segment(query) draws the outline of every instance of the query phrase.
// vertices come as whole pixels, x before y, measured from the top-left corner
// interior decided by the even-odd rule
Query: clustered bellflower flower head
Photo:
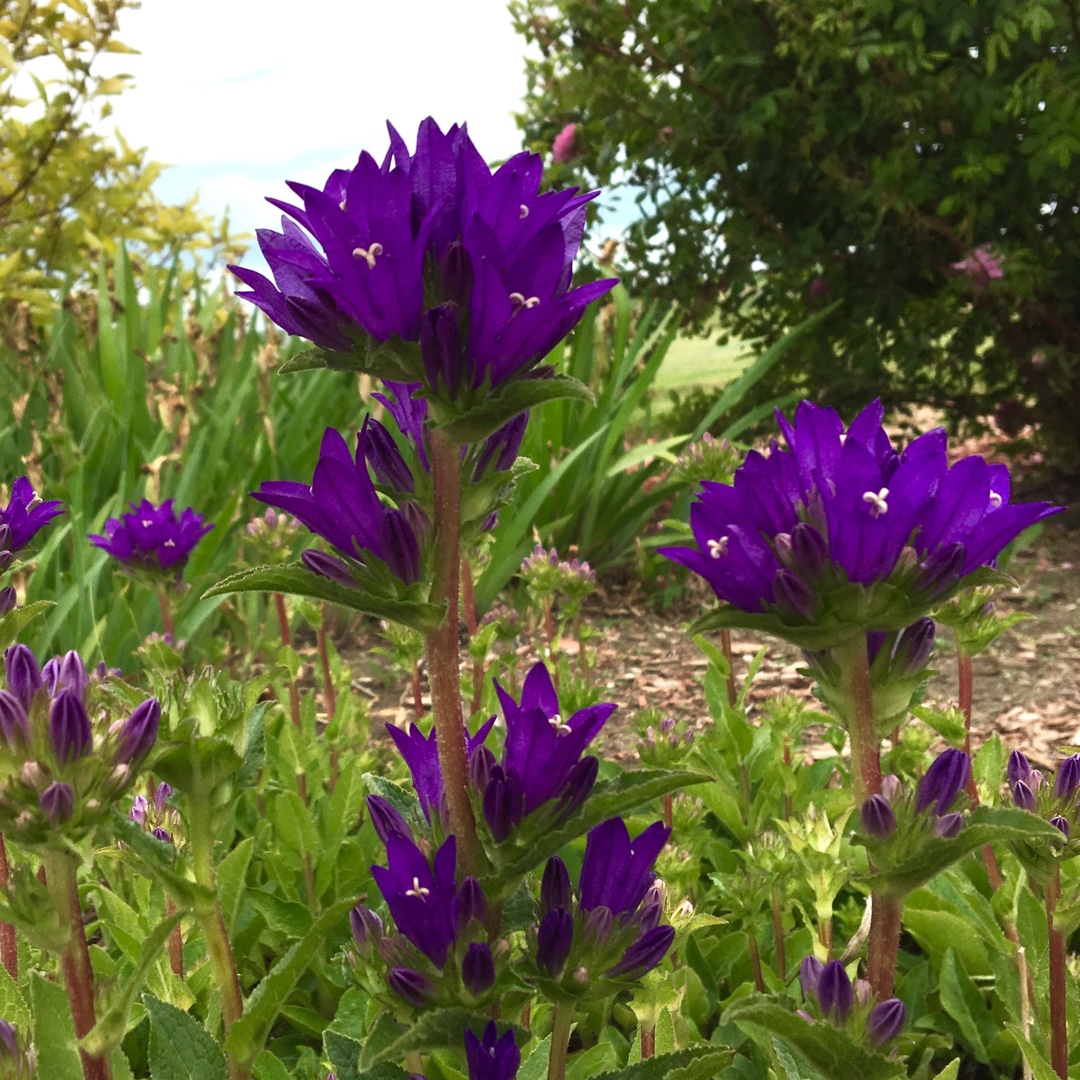
[[[35,491],[28,477],[22,476],[13,482],[11,497],[7,506],[0,510],[0,570],[6,570],[11,561],[12,556],[30,544],[37,532],[64,511],[61,501],[42,501]]]
[[[735,474],[733,485],[705,482],[691,511],[691,526],[697,547],[666,547],[661,553],[705,578],[719,598],[733,607],[712,617],[712,625],[747,626],[769,631],[805,648],[818,650],[846,643],[861,633],[895,631],[911,625],[964,584],[976,584],[973,572],[992,563],[1008,543],[1028,527],[1061,509],[1047,503],[1011,504],[1008,469],[973,455],[948,466],[944,429],[930,430],[898,453],[882,425],[884,410],[875,400],[846,429],[835,410],[802,401],[792,423],[777,412],[785,446],[774,440],[766,455],[752,450]]]
[[[284,212],[281,232],[258,230],[258,242],[275,280],[239,266],[231,269],[249,289],[237,294],[253,302],[288,333],[307,338],[320,348],[351,355],[338,361],[385,377],[423,382],[426,390],[448,401],[535,371],[536,365],[577,324],[587,303],[609,291],[614,281],[601,281],[570,289],[572,266],[583,233],[586,203],[595,196],[572,189],[541,193],[541,157],[527,152],[515,155],[492,173],[462,126],[455,125],[444,133],[430,117],[421,123],[414,152],[389,124],[390,146],[381,164],[365,150],[353,168],[334,170],[322,188],[290,183],[301,205],[268,200]]]
[[[172,498],[157,506],[145,498],[139,505],[131,504],[131,512],[106,520],[105,535],[90,534],[89,538],[94,545],[106,551],[129,569],[159,578],[178,579],[193,550],[200,540],[213,528],[213,524],[206,525],[202,515],[189,508],[177,515]]]
[[[675,928],[661,922],[664,914],[664,892],[657,884],[653,866],[671,831],[658,821],[632,840],[622,818],[611,818],[594,827],[588,835],[576,901],[565,864],[556,855],[547,862],[542,879],[539,918],[535,933],[535,966],[540,977],[558,982],[563,991],[582,997],[611,993],[613,980],[636,980],[659,964],[674,942]]]
[[[816,1022],[819,1018],[840,1028],[846,1028],[856,1037],[861,1036],[872,1048],[881,1049],[900,1034],[906,1020],[906,1006],[899,998],[889,998],[870,1007],[871,995],[868,984],[858,979],[853,985],[843,964],[836,959],[823,963],[810,953],[802,961],[799,977],[804,1006],[798,1013],[809,1022]]]
[[[1041,770],[1033,768],[1025,755],[1020,750],[1013,750],[1007,762],[1007,781],[1013,805],[1042,818],[1068,841],[1073,837],[1080,815],[1080,754],[1072,754],[1061,763],[1052,778],[1044,776]],[[1043,881],[1050,867],[1048,849],[1039,850],[1035,844],[1017,844],[1013,846],[1029,871],[1038,880]],[[1056,844],[1050,845],[1058,858],[1075,856],[1078,850],[1075,842],[1067,845],[1059,838]]]
[[[480,1039],[470,1031],[466,1031],[464,1041],[469,1080],[515,1080],[520,1064],[520,1054],[512,1030],[507,1030],[500,1039],[496,1023],[490,1020]]]
[[[137,771],[155,744],[160,720],[160,705],[155,697],[137,703],[125,685],[90,678],[79,654],[73,651],[49,661],[40,669],[31,650],[19,643],[5,651],[6,688],[0,691],[0,830],[28,846],[61,845],[90,833],[137,778]],[[113,713],[129,713],[124,719],[112,720]]]

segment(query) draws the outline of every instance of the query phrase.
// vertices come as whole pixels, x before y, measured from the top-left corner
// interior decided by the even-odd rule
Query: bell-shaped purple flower
[[[958,812],[951,812],[940,816],[934,823],[933,829],[935,834],[943,838],[949,839],[958,835],[963,825],[963,815]]]
[[[54,696],[61,690],[70,690],[84,702],[89,685],[89,677],[81,656],[72,649],[62,657],[52,657],[41,669],[42,679],[50,695]]]
[[[72,691],[63,690],[53,699],[50,712],[49,732],[53,749],[60,764],[64,765],[89,753],[92,748],[92,733],[90,721],[85,707],[82,702]]]
[[[868,835],[880,840],[885,840],[896,830],[896,823],[895,816],[888,801],[880,794],[874,794],[863,803],[860,814],[863,828]]]
[[[204,517],[190,508],[177,515],[173,499],[168,499],[158,507],[145,498],[138,506],[131,502],[131,512],[106,521],[104,535],[90,535],[89,540],[125,565],[151,571],[171,571],[179,574],[196,545],[214,526],[204,524]]]
[[[675,935],[675,928],[669,925],[660,925],[643,932],[634,943],[630,945],[619,962],[604,974],[608,977],[623,977],[638,978],[654,968],[661,962],[673,943]]]
[[[866,1036],[872,1046],[882,1047],[900,1034],[906,1021],[906,1006],[899,998],[890,998],[876,1005],[871,1011],[867,1019]]]
[[[24,709],[17,698],[7,690],[0,690],[0,739],[8,750],[17,751],[26,749],[30,742],[30,730],[28,718]]]
[[[434,1000],[434,987],[430,979],[415,970],[399,966],[391,968],[387,975],[387,984],[389,989],[408,1004],[416,1008],[425,1008]]]
[[[477,1038],[470,1030],[465,1032],[464,1041],[469,1080],[515,1080],[520,1064],[520,1054],[515,1041],[513,1031],[509,1030],[499,1039],[495,1021],[490,1021],[485,1028],[482,1040]]]
[[[29,713],[34,694],[45,685],[35,657],[29,648],[21,644],[16,644],[9,647],[5,653],[6,682],[8,691],[14,695],[27,713]]]
[[[48,818],[53,826],[59,825],[71,819],[74,807],[74,792],[70,785],[64,782],[54,781],[45,790],[40,797],[39,802],[40,809]]]
[[[921,814],[933,805],[935,815],[941,816],[946,813],[967,782],[970,774],[970,761],[968,755],[962,751],[950,747],[939,755],[927,770],[919,785],[916,796],[916,813]]]
[[[496,765],[492,770],[490,779],[483,795],[483,815],[494,840],[499,843],[505,841],[519,826],[523,817],[524,799],[521,781],[515,769],[504,770],[501,766]]]
[[[7,532],[4,538],[3,550],[17,552],[31,542],[38,531],[58,515],[64,512],[61,501],[42,501],[36,494],[28,477],[22,476],[13,482],[10,502],[0,512],[0,528],[6,528]]]
[[[462,982],[467,990],[476,997],[488,991],[494,984],[495,980],[494,960],[489,945],[485,942],[475,942],[469,945],[462,961],[461,972]]]
[[[114,761],[120,764],[132,764],[142,761],[153,747],[159,728],[161,711],[160,704],[156,698],[149,698],[139,705],[124,724],[118,735]]]
[[[837,960],[831,960],[823,966],[817,988],[817,996],[823,1014],[827,1017],[834,1013],[837,1024],[843,1025],[852,1007],[853,1001],[853,988],[843,964]]]
[[[545,915],[550,911],[557,908],[569,910],[572,900],[571,884],[565,863],[557,856],[553,856],[547,862],[541,879],[540,898],[540,907],[541,915]]]
[[[390,802],[380,796],[370,795],[366,798],[370,819],[378,837],[386,845],[391,835],[400,835],[412,842],[413,833],[404,818]]]
[[[1007,764],[1007,776],[1011,787],[1021,781],[1026,782],[1031,774],[1032,768],[1026,756],[1020,750],[1013,750],[1009,756]]]
[[[616,915],[632,913],[636,910],[656,876],[651,870],[671,831],[658,822],[653,823],[632,842],[624,821],[620,818],[611,818],[594,827],[588,834],[579,887],[580,907],[585,912],[604,905]]]
[[[573,943],[574,921],[568,911],[562,908],[552,908],[542,918],[538,929],[537,940],[537,963],[541,970],[555,979],[559,976],[568,957]]]
[[[359,952],[366,956],[373,946],[377,946],[383,936],[383,924],[381,919],[375,912],[363,905],[358,905],[350,911],[350,927],[354,942]]]
[[[800,966],[799,981],[803,999],[807,1000],[812,996],[816,997],[824,965],[813,953],[805,955]]]
[[[1032,812],[1037,812],[1037,801],[1034,794],[1029,787],[1027,783],[1022,780],[1019,780],[1011,785],[1011,792],[1014,804],[1017,807]]]
[[[1080,754],[1073,754],[1060,765],[1055,776],[1054,793],[1055,798],[1059,800],[1066,800],[1071,798],[1080,786]]]

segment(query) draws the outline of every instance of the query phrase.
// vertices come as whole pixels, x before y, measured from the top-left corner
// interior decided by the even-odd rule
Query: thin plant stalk
[[[11,978],[17,983],[18,979],[18,956],[16,931],[14,925],[4,921],[0,921],[0,961]],[[10,874],[6,845],[3,835],[0,832],[0,890],[6,887]]]
[[[170,962],[170,967],[173,973],[181,979],[184,974],[183,951],[183,939],[181,926],[178,921],[170,933],[168,944],[168,951]],[[170,897],[166,899],[166,916],[173,916],[178,910]]]
[[[449,830],[456,838],[460,872],[474,875],[480,872],[484,861],[477,834],[475,820],[467,789],[468,766],[461,695],[458,634],[460,557],[461,463],[459,447],[439,430],[433,429],[430,443],[432,472],[434,487],[434,572],[430,595],[431,603],[447,603],[446,614],[438,627],[427,634],[425,642],[440,765],[447,802]]]
[[[669,792],[664,795],[663,810],[664,824],[670,830],[673,825],[673,795]]]
[[[1066,940],[1064,935],[1055,928],[1054,917],[1060,895],[1060,869],[1055,865],[1051,880],[1044,889],[1049,941],[1049,988],[1051,1065],[1060,1080],[1068,1080],[1068,1047],[1066,1009]]]
[[[171,604],[166,587],[162,584],[158,589],[157,593],[164,634],[175,641],[174,621],[171,608]]]
[[[574,1006],[565,1002],[559,1002],[554,1005],[547,1080],[561,1080],[565,1079],[569,1039],[574,1016]]]
[[[77,863],[74,857],[63,852],[47,852],[43,860],[49,894],[62,926],[67,929],[67,942],[61,954],[61,968],[77,1039],[83,1039],[96,1024],[94,981],[77,887]],[[93,1056],[80,1048],[80,1056],[85,1080],[111,1080],[112,1073],[108,1058]]]
[[[737,693],[735,679],[731,636],[729,628],[722,628],[719,633],[721,650],[728,664],[727,689],[728,705],[735,706],[737,699]]]
[[[765,986],[760,951],[755,933],[752,929],[747,935],[749,953],[753,975],[755,988],[758,993],[765,993]]]
[[[424,712],[422,686],[420,668],[418,661],[414,661],[412,666],[411,681],[414,711],[414,715],[419,719],[423,718]]]
[[[1020,996],[1021,1028],[1025,1039],[1030,1039],[1032,1022],[1031,1013],[1031,999],[1028,982],[1030,974],[1026,958],[1026,948],[1022,945],[1017,948],[1016,957],[1020,975]],[[1026,1057],[1023,1055],[1023,1074],[1024,1080],[1034,1080],[1032,1068]]]
[[[655,1026],[646,1026],[642,1025],[640,1033],[641,1051],[641,1059],[644,1060],[655,1056],[656,1050],[656,1031]]]
[[[274,593],[274,599],[279,627],[280,640],[283,647],[291,649],[291,637],[284,596],[280,593]],[[296,680],[289,680],[290,710],[293,725],[298,731],[302,728],[299,687]]]
[[[547,644],[548,659],[552,667],[553,673],[553,684],[557,695],[560,691],[559,680],[559,671],[555,656],[555,631],[551,597],[544,596],[544,621]]]
[[[317,631],[317,642],[323,681],[324,707],[326,711],[328,722],[332,722],[336,713],[336,694],[332,678],[330,666],[327,633],[327,623],[329,616],[329,604],[325,601],[322,606],[322,618]]]
[[[783,932],[783,911],[779,889],[773,888],[770,892],[770,904],[772,916],[777,969],[778,976],[781,982],[786,982],[786,949]]]

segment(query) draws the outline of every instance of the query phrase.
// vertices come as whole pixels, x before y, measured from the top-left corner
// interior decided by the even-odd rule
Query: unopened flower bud
[[[817,988],[817,995],[823,1014],[827,1017],[832,1013],[840,1026],[844,1024],[853,1004],[853,990],[850,980],[842,963],[837,960],[830,960],[822,969]]]
[[[358,905],[350,911],[350,927],[354,941],[361,955],[367,956],[373,944],[378,944],[383,938],[383,924],[381,919],[374,911],[362,905]]]
[[[69,690],[62,690],[53,700],[50,712],[50,738],[56,756],[61,766],[78,759],[92,750],[92,733],[90,721],[86,709],[79,697]]]
[[[53,782],[41,795],[39,801],[39,807],[54,826],[61,824],[71,819],[74,806],[74,791],[68,784],[61,782]]]
[[[554,909],[560,908],[569,910],[572,901],[571,884],[566,866],[558,856],[553,856],[548,860],[542,876],[540,892],[540,910],[542,916]]]
[[[594,945],[602,947],[610,937],[614,924],[614,918],[611,909],[601,904],[587,913],[583,933],[583,937],[586,946]]]
[[[887,799],[882,794],[873,794],[863,804],[861,810],[861,819],[864,831],[870,836],[880,840],[885,840],[896,830],[896,823],[895,816]]]
[[[159,815],[163,814],[169,797],[173,794],[173,789],[167,782],[161,782],[157,787],[154,794],[154,802],[156,811]]]
[[[564,788],[559,797],[556,810],[556,818],[559,823],[564,822],[572,816],[586,800],[594,785],[598,775],[599,761],[595,756],[590,755],[581,759],[569,770]]]
[[[889,774],[882,778],[881,785],[881,795],[892,805],[895,801],[897,796],[902,789],[902,784],[898,777],[893,774]]]
[[[949,839],[955,837],[961,830],[963,823],[963,815],[958,812],[950,812],[939,817],[935,822],[933,827],[935,834],[943,838]]]
[[[828,555],[827,547],[820,533],[811,525],[801,521],[791,532],[791,563],[794,570],[804,581],[813,582],[820,576],[824,568]]]
[[[411,841],[413,840],[412,830],[398,810],[388,800],[376,795],[368,795],[367,803],[370,819],[378,837],[384,845],[388,845],[390,837],[394,835],[402,836]]]
[[[34,694],[44,686],[37,662],[29,648],[21,644],[16,644],[8,648],[5,655],[7,689],[17,698],[28,714]]]
[[[491,770],[497,763],[493,752],[485,746],[479,746],[472,753],[469,759],[469,777],[470,785],[477,791],[482,793],[486,790],[491,777]]]
[[[305,549],[301,554],[301,561],[305,568],[319,575],[335,581],[348,587],[356,588],[356,581],[348,565],[338,558],[317,549]]]
[[[1050,819],[1049,824],[1058,829],[1067,838],[1070,833],[1070,825],[1068,820],[1064,817],[1060,815],[1056,815]]]
[[[43,682],[50,695],[54,696],[62,690],[69,690],[84,702],[89,684],[89,677],[82,659],[78,652],[72,650],[60,657],[54,657],[45,664],[41,671]]]
[[[947,812],[966,783],[970,774],[970,763],[968,755],[962,751],[950,747],[939,755],[927,770],[918,787],[916,798],[916,813],[921,814],[933,805],[934,811],[939,817]]]
[[[28,717],[20,701],[11,693],[6,690],[0,690],[0,740],[9,751],[18,752],[28,747],[30,742],[30,731]]]
[[[935,622],[929,618],[922,618],[904,630],[897,643],[892,664],[892,670],[902,677],[909,678],[915,676],[925,668],[932,652],[935,635]]]
[[[133,803],[128,816],[130,820],[140,825],[145,824],[149,805],[147,800],[143,795],[139,794],[134,797]]]
[[[173,839],[170,833],[163,828],[159,827],[155,827],[152,831],[151,835],[156,839],[167,844],[173,844]]]
[[[799,978],[800,986],[804,1000],[808,1000],[811,995],[816,997],[821,975],[824,965],[813,953],[805,955],[801,963]]]
[[[16,608],[17,600],[17,594],[14,586],[8,585],[0,590],[0,619]]]
[[[675,936],[674,926],[662,925],[645,931],[638,938],[625,952],[619,962],[604,974],[609,977],[623,977],[638,978],[657,966],[668,952]]]
[[[511,835],[520,824],[524,810],[524,797],[520,780],[515,769],[505,770],[500,766],[494,766],[491,771],[491,777],[483,796],[483,815],[495,841],[501,843]]]
[[[364,421],[359,438],[362,446],[364,458],[371,467],[380,483],[391,488],[400,493],[413,493],[415,485],[411,471],[390,433],[382,424],[368,416]]]
[[[47,777],[40,763],[36,761],[25,761],[20,770],[20,781],[27,786],[33,788],[40,788]]]
[[[1009,754],[1007,766],[1007,776],[1011,786],[1021,781],[1027,781],[1032,771],[1029,761],[1021,751],[1015,750]]]
[[[422,974],[412,969],[401,967],[393,967],[387,975],[387,984],[390,990],[396,994],[408,1004],[416,1008],[426,1007],[433,1000],[434,988],[430,980]]]
[[[470,921],[482,922],[486,912],[486,899],[479,882],[475,877],[467,876],[462,881],[453,902],[453,910],[455,923],[459,934],[463,933]]]
[[[786,615],[807,620],[813,620],[817,604],[817,598],[811,589],[804,583],[802,579],[786,569],[782,569],[776,572],[773,581],[773,599],[776,606]]]
[[[123,763],[137,763],[143,760],[153,747],[159,728],[161,709],[157,698],[149,698],[142,702],[133,712],[120,731],[114,756],[115,761]]]
[[[461,974],[463,983],[467,990],[476,997],[483,994],[493,986],[495,981],[494,963],[490,947],[486,942],[475,943],[470,944],[462,961]]]
[[[906,1018],[906,1007],[899,998],[890,998],[874,1007],[868,1016],[866,1028],[866,1038],[874,1047],[881,1047],[899,1035],[903,1028]]]
[[[1033,792],[1022,779],[1012,785],[1012,797],[1015,806],[1022,809],[1032,812],[1037,811],[1037,802]]]
[[[1033,768],[1027,780],[1028,785],[1033,792],[1037,792],[1045,780],[1045,776],[1041,770]]]
[[[562,908],[553,908],[543,917],[540,923],[537,936],[537,951],[536,960],[539,968],[553,978],[558,978],[572,948],[574,923],[568,911]]]
[[[1062,800],[1071,798],[1080,785],[1080,754],[1074,754],[1065,760],[1058,769],[1055,779],[1054,792],[1055,798]]]

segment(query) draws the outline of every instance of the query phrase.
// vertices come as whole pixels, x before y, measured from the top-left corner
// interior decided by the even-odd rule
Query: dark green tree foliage
[[[522,121],[535,145],[547,147],[566,124],[575,123],[575,157],[569,166],[588,185],[624,182],[635,192],[640,213],[627,238],[626,257],[644,286],[675,296],[701,326],[715,317],[732,334],[772,340],[831,299],[843,299],[838,311],[788,353],[765,394],[798,387],[848,409],[879,393],[891,405],[919,402],[945,407],[955,420],[996,412],[1009,431],[1039,419],[1063,469],[1080,470],[1080,193],[1080,13],[1074,0],[744,0],[523,0],[514,7],[518,27],[540,52],[530,63],[531,89]]]

